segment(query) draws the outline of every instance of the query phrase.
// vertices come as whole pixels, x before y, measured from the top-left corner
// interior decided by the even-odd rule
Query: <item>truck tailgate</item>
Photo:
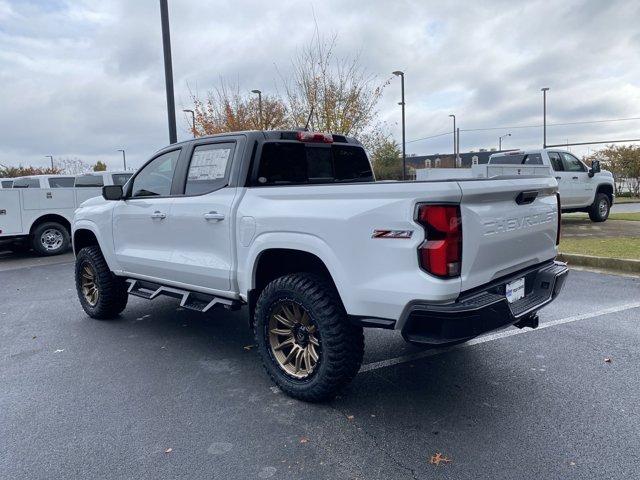
[[[554,258],[557,252],[556,241],[558,222],[558,214],[556,194],[557,184],[553,177],[527,177],[515,178],[481,179],[473,181],[458,181],[462,192],[461,210],[463,245],[461,277],[461,290],[465,291],[525,268]]]

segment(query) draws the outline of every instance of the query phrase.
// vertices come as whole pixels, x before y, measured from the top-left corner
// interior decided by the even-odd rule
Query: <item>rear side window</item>
[[[321,184],[341,182],[366,182],[373,181],[372,170],[363,148],[357,146],[341,145],[314,145],[291,142],[272,142],[264,144],[257,176],[257,185],[304,184]]]
[[[234,143],[216,143],[218,144],[200,145],[194,148],[189,167],[185,189],[185,195],[199,195],[215,191],[227,185],[231,161],[233,157]]]
[[[76,177],[75,186],[80,188],[97,187],[102,187],[104,184],[103,177],[100,175],[84,175],[82,176]]]
[[[38,188],[40,187],[39,180],[35,178],[31,178],[33,179],[20,179],[14,180],[13,184],[13,188]]]
[[[132,173],[124,173],[122,174],[112,174],[112,178],[114,186],[115,185],[120,185],[122,186],[126,184],[126,183],[132,175]]]
[[[13,182],[14,181],[9,180],[7,181],[3,181],[1,182],[2,188],[8,189],[6,188],[12,188]]]
[[[564,169],[562,161],[559,154],[555,152],[549,152],[549,157],[552,167],[554,171],[564,171]]]

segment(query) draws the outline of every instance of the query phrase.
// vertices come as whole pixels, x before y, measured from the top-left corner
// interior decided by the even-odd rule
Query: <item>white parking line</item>
[[[508,330],[475,338],[463,344],[452,347],[436,348],[425,351],[366,364],[361,367],[360,372],[361,373],[417,360],[464,348],[475,345],[493,341],[516,335],[534,332],[559,325],[565,324],[597,317],[640,307],[640,302],[633,302],[589,313],[575,315],[552,321],[541,323],[537,329],[528,329]]]

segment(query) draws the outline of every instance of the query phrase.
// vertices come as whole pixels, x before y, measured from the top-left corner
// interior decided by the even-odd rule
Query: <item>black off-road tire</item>
[[[606,194],[602,193],[597,193],[594,202],[590,208],[588,213],[591,221],[596,222],[602,222],[606,221],[609,215],[610,211],[611,203],[609,198]]]
[[[363,328],[350,323],[334,286],[320,276],[304,273],[296,273],[281,277],[268,284],[261,294],[256,304],[254,325],[256,342],[266,371],[279,388],[291,397],[310,402],[319,402],[331,399],[356,376],[362,362],[364,351],[364,341]],[[286,373],[275,358],[270,347],[268,327],[271,313],[281,301],[292,301],[303,307],[307,312],[319,334],[320,348],[319,360],[313,372],[305,379],[294,378]]]
[[[32,247],[39,255],[46,256],[51,256],[61,254],[67,251],[70,247],[70,235],[68,230],[62,224],[55,222],[44,222],[36,227],[32,235]],[[47,249],[43,243],[42,239],[48,232],[55,232],[55,234],[60,236],[60,245],[54,249]]]
[[[91,317],[97,319],[114,319],[125,309],[128,300],[127,285],[124,279],[117,277],[110,271],[98,245],[82,248],[77,254],[75,266],[75,279],[78,298],[85,312]],[[92,306],[83,293],[82,282],[82,275],[86,265],[95,272],[95,284],[98,290],[97,302]]]

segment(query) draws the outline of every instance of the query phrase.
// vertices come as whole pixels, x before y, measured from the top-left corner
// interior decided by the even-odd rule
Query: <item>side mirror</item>
[[[123,189],[121,185],[109,185],[102,187],[102,195],[105,200],[119,200],[123,199],[124,195],[123,193]]]
[[[594,160],[592,163],[592,165],[589,171],[589,176],[592,177],[597,173],[600,173],[601,171],[600,161],[598,160]]]

